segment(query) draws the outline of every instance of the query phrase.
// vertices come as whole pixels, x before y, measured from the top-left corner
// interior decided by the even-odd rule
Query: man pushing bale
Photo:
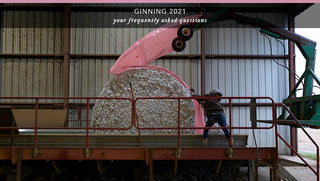
[[[206,117],[207,117],[206,126],[204,127],[211,127],[216,123],[217,123],[222,127],[226,127],[226,120],[223,107],[221,103],[221,98],[223,95],[220,91],[216,89],[212,90],[209,94],[200,95],[194,94],[194,90],[192,89],[191,88],[192,96],[193,97],[199,97],[199,98],[195,98],[202,106],[204,108]],[[209,129],[204,129],[203,133],[202,142],[202,146],[206,147],[207,145],[208,135]],[[228,129],[222,129],[228,141],[229,144],[230,142],[232,146],[233,144],[231,139],[230,141],[230,134]],[[200,98],[201,97],[206,97],[204,98]]]

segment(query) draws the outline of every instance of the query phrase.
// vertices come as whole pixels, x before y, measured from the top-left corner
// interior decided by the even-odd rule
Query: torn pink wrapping
[[[189,86],[178,76],[172,72],[162,67],[150,65],[149,64],[158,58],[167,54],[173,52],[172,42],[177,36],[177,31],[180,26],[187,23],[180,23],[179,19],[176,23],[168,23],[144,36],[143,38],[137,41],[122,54],[110,70],[110,72],[116,75],[130,69],[140,69],[138,68],[151,69],[165,72],[175,77],[179,81],[190,91]],[[198,102],[194,100],[195,118],[195,127],[205,127],[204,114],[203,109]],[[202,15],[193,15],[182,19],[197,19]],[[202,134],[204,130],[200,129],[196,129],[196,134]]]
[[[172,42],[177,36],[177,31],[180,26],[188,23],[180,23],[180,20],[176,21],[178,22],[168,23],[153,31],[149,33],[139,40],[137,41],[122,54],[110,70],[111,73],[116,75],[127,70],[129,68],[139,66],[146,66],[158,58],[174,51],[172,47]],[[197,19],[202,15],[193,15],[195,16],[190,16],[182,19]]]

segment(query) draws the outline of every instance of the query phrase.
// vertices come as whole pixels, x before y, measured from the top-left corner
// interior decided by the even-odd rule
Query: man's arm
[[[204,106],[206,99],[196,98],[194,99],[199,102],[202,106]],[[192,97],[208,97],[205,95],[191,94]]]

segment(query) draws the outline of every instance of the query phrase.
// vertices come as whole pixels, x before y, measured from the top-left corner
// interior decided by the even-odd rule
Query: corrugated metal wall
[[[209,92],[213,88],[218,88],[225,93],[225,96],[269,96],[279,103],[288,93],[288,72],[273,61],[269,59],[206,59],[206,91]],[[4,27],[2,31],[2,46],[1,53],[63,54],[63,32],[61,28],[37,28],[36,24],[62,25],[62,12],[22,12],[4,11],[3,16]],[[55,58],[49,59],[13,58],[1,59],[1,96],[63,96],[63,59]],[[102,26],[110,22],[109,16],[111,12],[71,12],[71,54],[121,54],[137,40],[155,28],[109,28]],[[206,28],[206,54],[223,55],[270,55],[270,47],[268,41],[256,29],[226,21],[215,24],[215,28]],[[105,84],[112,76],[109,71],[116,59],[70,59],[70,96],[98,96]],[[163,67],[175,73],[198,92],[200,92],[201,82],[200,59],[159,59],[152,63]],[[232,111],[233,126],[251,126],[249,119],[249,109],[239,106]],[[200,54],[201,34],[199,30],[188,43],[185,51],[171,54]],[[261,131],[256,135],[260,146],[271,146],[274,142],[274,133],[270,131]],[[246,16],[259,17],[277,23],[287,23],[287,16],[283,14],[272,15],[259,13],[260,14],[245,14]],[[271,112],[269,108],[262,107],[257,119],[271,119]],[[283,55],[283,47],[277,42],[272,39],[273,55]],[[252,130],[240,130],[233,133],[249,134],[249,144],[253,145]],[[289,128],[280,127],[281,134],[289,140]],[[280,153],[288,153],[287,149],[282,145]],[[78,112],[74,111],[71,115],[76,119]],[[11,28],[14,24],[21,24],[21,27]],[[82,24],[90,24],[91,28],[85,26],[81,27]],[[221,28],[223,24],[233,28]],[[284,60],[277,60],[280,64],[284,64]],[[227,118],[230,116],[227,110]],[[264,126],[261,122],[258,126]],[[285,40],[286,48],[288,43]]]
[[[55,27],[61,27],[62,21],[62,13],[56,12],[36,12],[14,11],[4,11],[2,15],[2,20],[4,27],[2,30],[2,46],[1,53],[20,54],[59,54],[63,53],[63,35],[62,28],[52,28]],[[44,96],[48,97],[53,96],[63,96],[62,78],[63,66],[63,59],[53,58],[1,58],[0,63],[2,68],[1,71],[1,96],[17,96],[21,97],[26,96]],[[39,28],[41,27],[53,27],[51,28]],[[11,100],[14,102],[19,102],[16,100]],[[11,101],[9,100],[1,100],[4,101]]]
[[[82,24],[88,25],[90,22],[90,26],[96,28],[73,28],[71,31],[71,54],[121,54],[134,43],[148,33],[154,30],[155,28],[146,27],[144,28],[139,27],[137,28],[103,28],[113,21],[109,18],[111,14],[118,14],[115,16],[127,16],[128,14],[120,12],[76,12],[72,14],[72,27],[81,27]],[[106,82],[113,76],[109,72],[115,61],[114,59],[103,60],[99,59],[71,59],[70,96],[98,96]],[[172,59],[166,60],[161,59],[151,63],[154,65],[158,65],[173,71],[184,79],[186,83],[196,88],[200,85],[200,65],[198,60],[181,59],[177,60]],[[172,54],[200,54],[200,33],[196,32],[192,40],[188,41],[188,46],[184,51],[179,53],[173,52]]]
[[[276,64],[278,63],[284,66],[289,64],[287,60],[257,59],[206,59],[206,84],[207,92],[216,87],[223,92],[225,96],[260,97],[272,97],[276,102],[280,102],[288,96],[289,88],[288,70]],[[272,53],[269,41],[256,28],[247,28],[250,26],[241,25],[231,21],[226,21],[215,24],[213,28],[206,29],[206,54],[225,55],[283,55],[288,54],[288,41],[281,41],[285,44],[286,50],[282,47],[282,44],[271,38]],[[249,108],[241,108],[232,109],[232,125],[237,126],[251,126]],[[256,13],[254,14],[244,14],[245,16],[254,17],[258,17],[281,26],[287,26],[287,16],[284,14],[270,14]],[[259,146],[267,146],[274,145],[274,131],[270,130],[255,131]],[[272,120],[272,115],[271,108],[261,107],[258,110],[258,120]],[[254,142],[252,130],[235,130],[234,133],[249,134],[249,145],[254,145]],[[279,130],[282,135],[289,139],[290,135],[290,129],[286,126],[280,126]],[[281,153],[289,153],[284,144],[281,147]],[[262,123],[258,123],[258,127],[267,127],[271,125]],[[226,115],[229,118],[229,112],[227,108]],[[240,102],[242,101],[236,100],[232,102]],[[261,100],[260,102],[266,103],[266,101]],[[221,27],[231,27],[229,28],[219,28]]]

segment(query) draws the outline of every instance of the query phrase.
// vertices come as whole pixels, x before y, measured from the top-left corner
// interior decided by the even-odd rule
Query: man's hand
[[[195,94],[195,90],[192,88],[190,88],[191,93],[192,95]]]

